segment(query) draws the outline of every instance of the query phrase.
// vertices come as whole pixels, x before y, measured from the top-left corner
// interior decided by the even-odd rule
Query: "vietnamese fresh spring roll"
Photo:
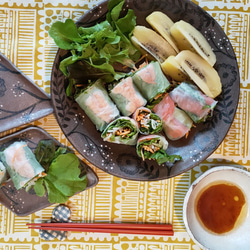
[[[137,71],[135,73],[133,76],[133,80],[135,84],[144,97],[146,98],[149,103],[151,103],[156,99],[160,97],[163,94],[170,88],[170,84],[168,80],[163,73],[161,69],[161,67],[159,63],[155,61],[148,64]]]
[[[136,145],[137,140],[139,132],[138,126],[136,122],[136,121],[131,118],[127,117],[119,117],[108,125],[101,135],[104,141],[107,141],[113,143],[131,145]]]
[[[44,171],[44,169],[36,159],[35,155],[33,153],[26,143],[26,142],[21,141],[17,141],[12,144],[5,149],[4,151],[0,152],[0,157],[10,176],[16,189],[20,189],[28,184],[28,182],[40,174]]]
[[[159,116],[155,114],[149,109],[145,107],[140,107],[135,111],[133,115],[133,119],[137,122],[139,127],[140,133],[146,135],[151,134],[155,134],[161,132],[163,125],[163,124]]]
[[[110,95],[116,105],[120,111],[123,116],[129,116],[133,113],[134,113],[136,109],[142,106],[146,105],[147,101],[141,94],[136,87],[133,82],[132,77],[128,77],[124,79],[123,79],[110,90]]]
[[[85,112],[89,118],[95,125],[97,129],[98,130],[102,132],[110,122],[116,119],[120,114],[118,109],[109,96],[107,91],[100,80],[98,80],[93,84],[91,85],[77,96],[75,100],[79,105]]]
[[[6,169],[2,162],[0,160],[0,187],[3,183],[4,185],[4,182],[8,179],[7,175],[8,176]]]
[[[205,95],[194,85],[189,83],[183,82],[182,83],[170,92],[169,94],[172,100],[176,103],[178,107],[185,111],[191,118],[194,122],[200,122],[205,121],[211,111],[213,110],[217,103],[218,102],[213,99]]]
[[[167,137],[172,140],[177,140],[183,137],[188,134],[192,126],[193,122],[191,118],[183,111],[175,106],[174,102],[173,101],[168,94],[161,100],[162,101],[155,106],[154,105],[153,111],[162,119],[163,125],[163,130]]]
[[[167,162],[173,162],[177,160],[181,160],[181,157],[177,155],[168,155],[166,151],[168,147],[168,142],[164,136],[160,135],[148,135],[146,136],[141,136],[138,140],[137,144],[136,149],[138,156],[142,157],[143,161],[146,159],[152,159],[156,160],[159,165],[164,163]]]

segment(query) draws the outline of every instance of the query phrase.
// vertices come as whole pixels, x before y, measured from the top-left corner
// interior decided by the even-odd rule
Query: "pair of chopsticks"
[[[150,235],[173,236],[174,234],[173,229],[171,224],[146,224],[124,223],[77,223],[71,222],[69,223],[27,223],[28,228],[33,229],[51,230],[60,231],[71,231],[84,232],[105,233],[128,234],[137,234]]]

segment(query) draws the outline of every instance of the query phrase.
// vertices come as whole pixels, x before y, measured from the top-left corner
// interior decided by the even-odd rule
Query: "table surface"
[[[70,198],[68,204],[72,210],[72,220],[95,221],[150,222],[173,224],[175,235],[171,237],[86,233],[72,232],[65,241],[54,240],[49,242],[41,239],[36,231],[27,229],[26,223],[35,220],[45,220],[50,219],[54,205],[24,217],[17,216],[0,204],[0,249],[121,249],[201,249],[190,238],[185,228],[182,215],[183,200],[190,185],[198,176],[209,168],[218,165],[238,165],[247,170],[250,165],[250,119],[249,115],[250,97],[250,70],[249,63],[250,49],[249,45],[250,27],[250,0],[200,0],[194,2],[199,5],[217,20],[229,38],[234,48],[238,62],[240,74],[240,96],[239,103],[234,121],[225,139],[215,152],[205,161],[191,170],[174,178],[155,182],[148,182],[130,181],[112,176],[90,165],[99,177],[99,183],[95,187]],[[10,59],[18,68],[40,87],[50,94],[50,77],[53,61],[57,48],[49,36],[47,31],[53,21],[69,18],[76,20],[100,1],[96,0],[9,0],[0,2],[0,52]],[[41,127],[64,145],[71,146],[60,129],[53,114],[45,117],[23,126],[0,133],[0,138],[31,125]]]

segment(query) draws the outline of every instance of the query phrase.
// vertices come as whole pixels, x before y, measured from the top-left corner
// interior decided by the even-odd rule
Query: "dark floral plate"
[[[217,62],[215,67],[221,78],[223,87],[222,94],[217,98],[218,102],[212,118],[192,129],[187,139],[181,139],[177,141],[169,141],[169,147],[166,151],[170,154],[180,154],[184,159],[172,165],[163,165],[159,166],[156,162],[148,160],[144,162],[137,156],[135,147],[115,144],[103,142],[100,134],[85,114],[73,100],[67,98],[65,91],[65,78],[59,69],[59,64],[67,52],[59,49],[56,56],[53,67],[51,81],[51,95],[56,117],[61,129],[72,144],[79,152],[83,156],[90,162],[107,173],[130,180],[151,181],[155,180],[166,179],[180,174],[194,167],[211,155],[221,143],[226,135],[233,121],[238,104],[240,87],[239,75],[237,62],[234,51],[230,42],[223,30],[215,20],[207,13],[198,6],[190,1],[186,0],[166,0],[162,1],[148,0],[143,1],[134,0],[126,2],[125,6],[134,10],[137,17],[137,23],[148,26],[144,18],[153,11],[158,10],[166,13],[173,21],[184,20],[190,23],[203,33],[212,47],[217,57]],[[107,11],[107,1],[100,4],[87,13],[79,20],[78,24],[86,26],[92,25],[99,21],[104,19]]]
[[[53,112],[53,108],[49,96],[26,76],[2,54],[0,52],[0,132],[20,126],[26,124],[43,117],[48,115]]]
[[[0,203],[1,203],[14,213],[19,216],[26,216],[51,205],[48,200],[47,196],[41,197],[37,196],[31,188],[29,192],[25,192],[25,189],[16,190],[10,178],[0,189]],[[15,141],[20,141],[18,140],[26,141],[29,147],[33,150],[35,149],[40,140],[46,139],[52,140],[59,146],[63,146],[57,140],[42,129],[37,127],[29,127],[27,128],[15,133],[0,139],[0,151]],[[93,170],[86,165],[83,161],[79,161],[81,162],[81,171],[87,174],[87,189],[94,187],[98,182],[98,178]]]

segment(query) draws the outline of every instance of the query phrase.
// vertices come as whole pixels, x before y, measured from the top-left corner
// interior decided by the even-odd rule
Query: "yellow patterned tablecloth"
[[[65,241],[47,241],[41,240],[37,231],[27,229],[26,223],[38,219],[46,220],[50,218],[54,205],[25,217],[18,217],[5,207],[0,204],[0,249],[25,249],[61,249],[65,250],[74,249],[129,249],[133,250],[160,249],[188,249],[201,249],[190,238],[185,229],[182,214],[182,206],[185,195],[192,181],[208,168],[215,165],[241,165],[247,169],[250,165],[250,118],[249,114],[250,106],[250,68],[249,63],[250,49],[249,45],[250,39],[250,0],[199,0],[194,2],[199,5],[217,20],[224,30],[233,45],[238,62],[241,79],[240,99],[235,119],[227,136],[217,150],[211,155],[209,159],[188,172],[171,179],[154,182],[143,182],[131,181],[115,177],[103,172],[97,168],[91,166],[99,177],[99,184],[94,188],[86,191],[72,197],[69,203],[73,211],[72,220],[99,221],[130,221],[172,223],[175,231],[174,237],[123,235],[112,234],[82,233],[73,232]],[[0,5],[0,52],[10,59],[14,64],[39,86],[49,93],[50,89],[50,77],[53,60],[57,49],[47,32],[52,22],[56,20],[63,20],[70,17],[76,20],[89,9],[98,3],[98,0],[11,0],[5,1],[1,0]],[[40,126],[65,145],[71,146],[60,129],[53,114],[34,122],[30,125]],[[17,130],[13,129],[0,134],[0,138]]]

